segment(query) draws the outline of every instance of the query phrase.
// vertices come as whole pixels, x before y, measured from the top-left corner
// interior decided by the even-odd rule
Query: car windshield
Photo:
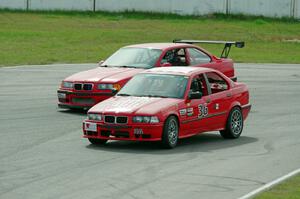
[[[181,75],[154,74],[140,74],[133,77],[121,90],[118,94],[118,96],[130,96],[151,97],[175,98],[183,98],[188,80],[188,77]]]
[[[143,68],[150,68],[154,67],[155,64],[161,54],[162,51],[158,49],[144,48],[136,48],[129,47],[125,48],[122,48],[117,51],[106,60],[101,66],[112,67],[124,67]]]

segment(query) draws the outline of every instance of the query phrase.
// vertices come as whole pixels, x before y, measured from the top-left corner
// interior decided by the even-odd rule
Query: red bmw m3
[[[127,46],[122,48],[117,51],[106,60],[99,63],[99,67],[94,69],[77,73],[68,77],[63,80],[60,87],[57,92],[58,98],[58,106],[62,108],[89,108],[98,103],[116,94],[125,84],[129,80],[136,74],[146,69],[158,67],[179,66],[186,66],[205,67],[215,69],[221,72],[236,82],[236,78],[232,60],[228,58],[229,52],[232,45],[240,48],[244,47],[244,42],[212,41],[182,40],[174,40],[174,43],[152,43]],[[195,45],[191,45],[194,43],[202,43],[223,44],[225,45],[220,58],[217,57],[205,50]]]
[[[222,73],[212,69],[200,67],[161,67],[147,70],[136,75],[113,97],[97,104],[88,111],[88,117],[83,123],[83,137],[88,139],[93,144],[104,144],[109,140],[153,141],[160,141],[165,148],[173,148],[177,145],[178,139],[184,138],[208,131],[220,131],[221,136],[232,139],[237,138],[241,135],[244,125],[244,121],[247,117],[251,107],[249,100],[249,94],[248,87],[243,83],[234,82]]]

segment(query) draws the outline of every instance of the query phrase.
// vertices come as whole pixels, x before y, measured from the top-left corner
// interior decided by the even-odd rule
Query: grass
[[[256,197],[254,198],[257,199],[300,199],[300,175],[298,175],[294,177],[290,179],[289,179],[281,184],[280,184],[265,192],[264,192]]]
[[[284,40],[300,40],[300,22],[292,19],[274,19],[257,17],[224,15],[218,14],[203,17],[181,16],[172,14],[144,13],[127,12],[121,13],[95,12],[64,12],[60,11],[50,12],[32,11],[32,12],[0,10],[0,65],[38,64],[61,63],[77,63],[96,62],[107,57],[119,48],[129,44],[152,42],[170,42],[176,38],[211,40],[241,40],[246,41],[246,49],[232,49],[231,56],[236,62],[277,63],[300,63],[300,43],[294,42],[288,42]],[[219,56],[223,46],[209,45],[202,46]]]

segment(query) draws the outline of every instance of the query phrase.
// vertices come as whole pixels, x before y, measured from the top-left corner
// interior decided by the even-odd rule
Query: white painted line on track
[[[299,172],[300,174],[300,168],[298,169],[297,169],[275,180],[270,182],[259,188],[237,199],[247,199],[251,198],[260,193],[274,186],[291,177],[298,174]]]

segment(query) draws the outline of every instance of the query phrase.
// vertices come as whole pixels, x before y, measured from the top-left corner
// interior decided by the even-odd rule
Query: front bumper
[[[109,98],[113,96],[115,94],[111,93],[106,93],[86,92],[78,92],[62,90],[58,90],[57,92],[58,98],[58,106],[61,108],[89,108],[100,102]]]
[[[141,141],[157,141],[161,140],[162,136],[163,128],[163,124],[157,123],[159,124],[127,124],[125,125],[100,123],[96,123],[96,131],[90,131],[86,130],[86,123],[95,123],[95,121],[91,121],[87,120],[83,122],[83,137],[86,138],[100,139],[115,140]]]

